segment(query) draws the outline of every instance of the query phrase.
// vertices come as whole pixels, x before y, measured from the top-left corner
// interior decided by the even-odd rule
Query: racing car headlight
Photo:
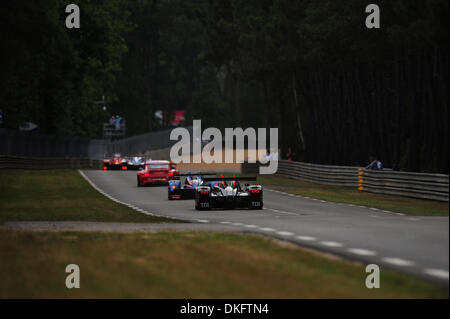
[[[172,185],[172,186],[173,191],[176,187],[175,185]]]

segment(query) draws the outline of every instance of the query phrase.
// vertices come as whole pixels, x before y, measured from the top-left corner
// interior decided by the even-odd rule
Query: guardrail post
[[[358,170],[358,189],[359,191],[363,191],[364,190],[363,183],[363,170],[364,169],[360,168]]]

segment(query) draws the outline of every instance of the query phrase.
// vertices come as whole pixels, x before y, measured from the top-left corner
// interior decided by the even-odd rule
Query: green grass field
[[[363,265],[327,257],[287,244],[281,245],[274,240],[257,236],[211,233],[172,233],[168,232],[147,234],[26,232],[0,231],[0,298],[448,298],[448,288],[437,286],[416,278],[381,269],[380,289],[366,289],[365,284],[366,273]],[[65,285],[65,266],[73,263],[80,267],[80,288],[68,290]]]
[[[0,222],[9,221],[90,221],[125,222],[142,222],[146,223],[173,222],[175,220],[149,216],[133,210],[123,205],[113,202],[92,188],[80,175],[76,170],[0,170]]]
[[[353,188],[318,184],[271,175],[258,175],[258,182],[267,187],[284,191],[288,193],[306,196],[319,199],[335,202],[367,206],[414,216],[449,216],[449,203],[434,201],[416,199],[398,196],[385,195],[359,191]]]

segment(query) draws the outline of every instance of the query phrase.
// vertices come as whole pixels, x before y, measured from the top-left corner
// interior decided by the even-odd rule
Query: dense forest
[[[2,56],[1,63],[0,109],[3,114],[3,126],[15,128],[24,120],[38,123],[42,132],[59,135],[74,135],[93,138],[101,136],[102,123],[115,113],[126,117],[129,136],[160,129],[161,125],[154,117],[154,111],[187,110],[187,120],[202,119],[204,127],[279,127],[282,155],[289,146],[298,154],[298,160],[317,163],[343,165],[363,165],[370,155],[377,156],[386,167],[404,170],[448,173],[449,49],[448,0],[381,0],[377,2],[381,10],[381,29],[368,29],[365,25],[367,0],[303,0],[81,0],[77,1],[81,11],[81,29],[67,29],[64,25],[66,0],[15,1],[9,0],[1,3]],[[106,102],[106,110],[98,102],[103,96]]]

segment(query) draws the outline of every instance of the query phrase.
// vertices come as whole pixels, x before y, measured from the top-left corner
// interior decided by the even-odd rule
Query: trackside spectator
[[[383,169],[383,165],[382,165],[381,161],[377,160],[377,168],[378,170],[382,170]]]
[[[115,122],[115,129],[118,130],[119,130],[121,125],[122,119],[123,118],[118,115],[116,115]]]
[[[276,161],[280,160],[280,154],[279,156],[280,150],[278,150],[280,149],[276,150],[272,153],[271,158],[272,160],[276,160]]]
[[[377,170],[382,170],[383,168],[381,161],[380,161],[375,157],[372,156],[368,159],[370,160],[370,164],[364,168],[368,169]]]
[[[286,155],[286,159],[289,161],[296,161],[296,153],[293,151],[292,151],[291,147],[288,147],[287,153]]]
[[[271,161],[272,155],[270,149],[267,149],[267,152],[265,156],[265,161],[267,162]]]

